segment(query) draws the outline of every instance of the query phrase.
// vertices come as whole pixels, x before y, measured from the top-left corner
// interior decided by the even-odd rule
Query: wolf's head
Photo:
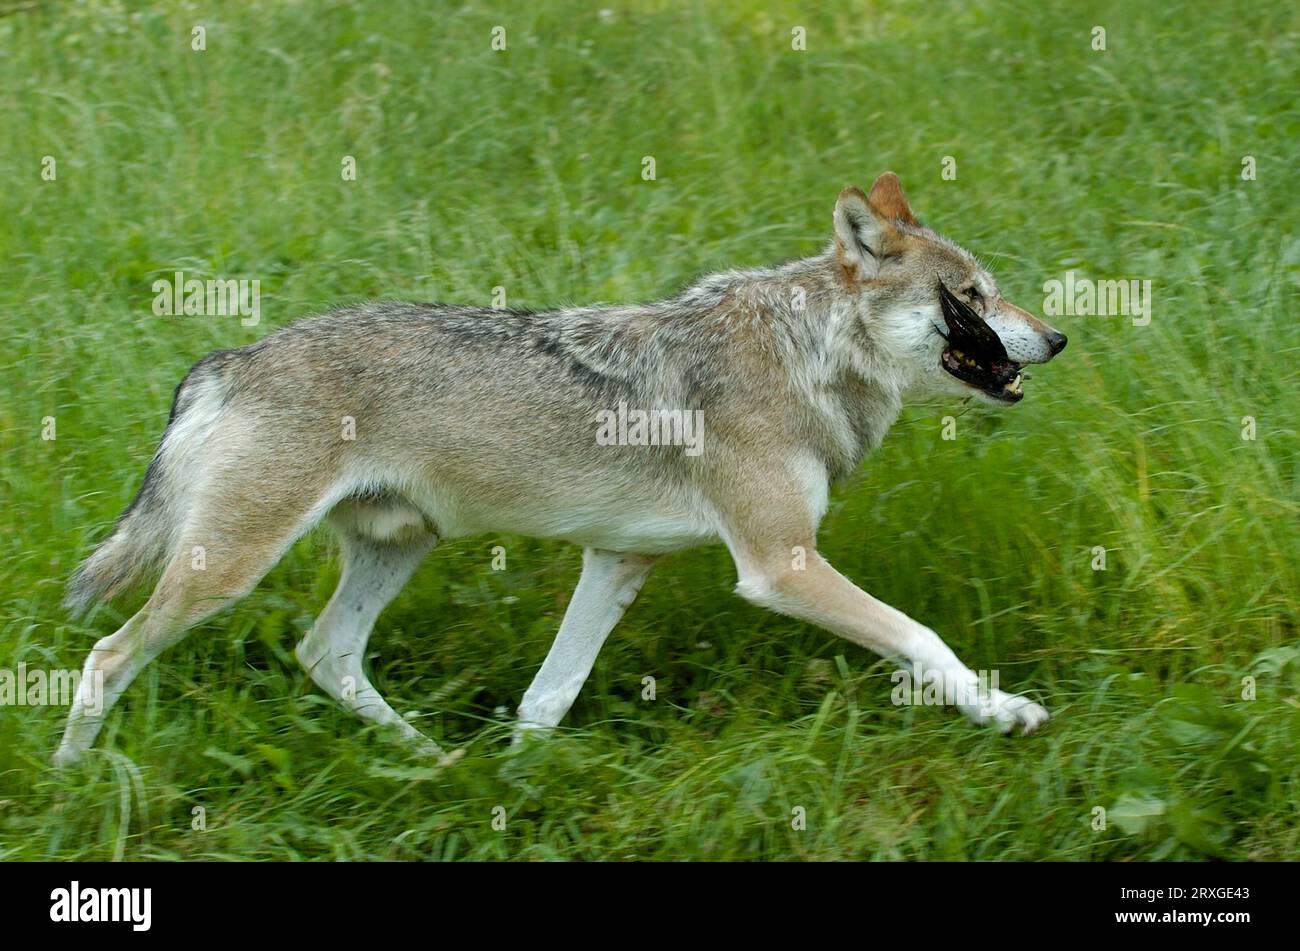
[[[836,265],[870,331],[893,359],[904,363],[908,376],[923,390],[979,396],[995,404],[1012,404],[1022,399],[1020,366],[1048,361],[1066,346],[1066,336],[1003,298],[991,274],[967,251],[919,224],[908,205],[897,176],[887,171],[876,180],[868,196],[855,186],[842,190],[834,210]]]

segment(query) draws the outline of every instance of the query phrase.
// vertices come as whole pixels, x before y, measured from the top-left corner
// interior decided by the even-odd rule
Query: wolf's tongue
[[[941,280],[938,287],[942,314],[949,329],[949,346],[957,348],[987,363],[994,364],[1010,362],[1000,338],[970,306],[950,292]]]
[[[1017,364],[1013,363],[994,363],[991,368],[991,372],[997,384],[1005,384],[1013,382],[1021,375]]]

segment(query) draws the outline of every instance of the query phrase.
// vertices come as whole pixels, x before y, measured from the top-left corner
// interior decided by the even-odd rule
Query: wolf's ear
[[[916,225],[917,222],[909,206],[898,176],[891,171],[887,171],[878,177],[872,187],[868,197],[869,206],[881,217],[889,221],[900,221],[909,225]]]
[[[834,220],[837,248],[845,262],[862,271],[861,276],[868,277],[875,275],[881,260],[888,256],[899,235],[898,230],[874,208],[868,196],[854,185],[843,189],[837,198],[834,214]]]

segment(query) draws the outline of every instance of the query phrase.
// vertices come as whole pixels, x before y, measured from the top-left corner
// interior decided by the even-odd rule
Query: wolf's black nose
[[[1060,353],[1066,346],[1068,341],[1066,336],[1056,331],[1050,331],[1047,336],[1047,341],[1052,354],[1054,356]]]

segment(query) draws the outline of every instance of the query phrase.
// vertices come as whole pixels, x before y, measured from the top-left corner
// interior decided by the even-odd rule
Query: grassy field
[[[939,403],[910,407],[877,454],[833,494],[821,550],[860,585],[939,631],[966,661],[1043,700],[1055,717],[1043,733],[1016,741],[977,730],[948,709],[891,705],[890,666],[827,633],[753,608],[733,595],[734,570],[721,547],[666,558],[608,644],[563,730],[549,743],[509,753],[509,717],[545,653],[577,576],[578,550],[525,539],[484,537],[441,547],[379,621],[368,660],[380,690],[465,760],[443,774],[382,741],[314,688],[291,654],[339,576],[329,537],[305,538],[244,603],[203,626],[134,682],[85,766],[61,776],[48,767],[66,709],[0,705],[0,859],[1300,859],[1300,552],[1297,430],[1300,11],[1288,2],[1097,3],[1055,12],[1033,3],[709,4],[432,4],[412,3],[44,3],[0,17],[0,542],[0,668],[79,668],[93,640],[115,629],[143,600],[138,594],[73,624],[58,605],[67,576],[133,494],[164,424],[172,389],[191,362],[332,304],[379,296],[487,304],[498,285],[518,307],[660,298],[711,268],[765,264],[820,249],[839,188],[897,170],[920,217],[989,260],[1008,298],[1041,312],[1044,281],[1077,275],[1152,281],[1153,318],[1057,317],[1071,344],[1008,412]],[[262,319],[154,316],[152,282],[174,272],[260,280]],[[496,544],[508,550],[507,571],[489,567]],[[506,27],[506,51],[490,49],[496,25]]]

